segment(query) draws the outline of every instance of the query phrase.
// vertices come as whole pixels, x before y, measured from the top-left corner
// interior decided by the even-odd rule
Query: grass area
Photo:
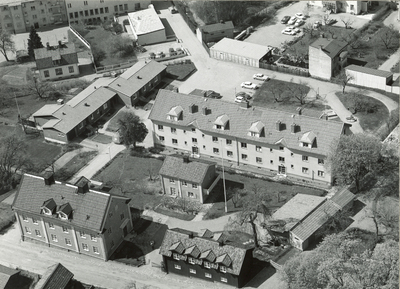
[[[4,234],[7,229],[16,221],[15,216],[12,210],[11,205],[0,203],[0,234]]]
[[[197,70],[193,62],[189,63],[181,63],[170,65],[167,66],[166,72],[168,77],[181,81],[185,80],[188,77]]]
[[[350,108],[350,111],[356,107],[361,106],[354,115],[355,115],[364,131],[372,133],[376,132],[385,122],[389,116],[389,112],[385,105],[380,101],[370,97],[364,95],[353,93],[347,93],[343,95],[341,92],[336,92],[336,94],[345,107]],[[358,104],[359,101],[362,104]]]
[[[195,215],[191,214],[187,214],[178,212],[165,208],[157,207],[154,211],[164,215],[182,220],[186,221],[190,221],[194,219]]]
[[[69,162],[65,164],[65,166],[57,171],[56,172],[56,177],[55,178],[60,181],[66,181],[69,179],[78,172],[94,158],[98,153],[97,151],[87,151],[89,152],[84,152],[80,153],[72,158]]]

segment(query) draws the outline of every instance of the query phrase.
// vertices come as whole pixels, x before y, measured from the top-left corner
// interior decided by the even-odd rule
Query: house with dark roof
[[[55,180],[53,175],[49,173],[42,177],[24,173],[12,206],[15,213],[22,240],[33,240],[44,243],[49,246],[59,248],[104,260],[108,260],[113,253],[123,241],[125,236],[132,230],[133,226],[129,206],[130,199],[124,197],[90,189],[88,180],[84,178],[79,179],[75,184],[62,183]]]
[[[72,279],[74,275],[66,268],[62,264],[58,263],[49,267],[38,282],[35,287],[35,289],[72,289]]]
[[[17,284],[20,271],[1,265],[0,266],[0,289],[11,289],[15,288],[15,284]]]
[[[35,59],[37,68],[39,72],[39,78],[43,81],[48,80],[52,80],[71,77],[79,75],[78,59],[77,52],[73,43],[67,43],[65,44],[60,41],[58,46],[50,46],[47,42],[47,46],[43,48],[39,48],[34,50]]]
[[[201,26],[196,29],[196,35],[199,41],[204,43],[217,42],[225,37],[233,39],[234,33],[233,35],[234,27],[233,22],[231,21],[221,21],[221,22],[213,24],[205,25]]]
[[[243,107],[234,103],[216,99],[204,98],[160,89],[149,117],[153,124],[153,135],[154,145],[163,147],[170,151],[188,153],[194,158],[217,160],[223,159],[226,166],[237,166],[244,170],[250,168],[266,175],[278,175],[306,183],[317,183],[323,185],[330,185],[332,181],[330,173],[325,170],[324,163],[331,148],[332,143],[343,134],[349,133],[348,126],[341,122],[318,118],[258,107]]]
[[[220,179],[220,175],[216,172],[215,163],[203,160],[189,158],[189,156],[173,155],[166,157],[162,166],[159,172],[164,193],[166,196],[176,197],[194,200],[204,203],[205,199],[209,196]]]
[[[347,64],[347,60],[348,52],[346,51],[347,43],[334,39],[330,40],[326,38],[319,38],[309,45],[309,71],[310,75],[314,77],[326,79],[330,79],[335,76],[339,74],[340,70],[344,68]]]
[[[239,288],[244,286],[249,280],[249,273],[251,269],[252,257],[254,246],[235,243],[228,241],[223,233],[216,234],[208,230],[200,234],[177,228],[167,230],[161,245],[159,253],[162,255],[166,271],[170,273],[178,274],[183,276],[197,278],[214,282],[219,282],[234,286]]]

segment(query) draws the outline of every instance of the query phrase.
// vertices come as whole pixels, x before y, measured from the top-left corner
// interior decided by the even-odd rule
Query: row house
[[[107,261],[133,227],[129,206],[130,199],[123,197],[89,189],[89,181],[82,177],[74,185],[55,181],[52,173],[48,173],[43,177],[28,174],[24,174],[12,207],[16,217],[22,240],[34,240],[52,247],[61,248]]]
[[[249,281],[251,266],[253,258],[252,254],[254,247],[253,245],[245,245],[227,241],[226,236],[222,233],[215,234],[208,230],[204,230],[201,234],[177,228],[166,230],[159,252],[162,255],[165,268],[167,272],[214,282],[218,282],[234,286],[238,288],[242,287]]]
[[[243,169],[252,168],[270,175],[277,174],[305,182],[313,182],[325,185],[331,185],[332,177],[325,167],[325,162],[328,154],[331,149],[331,144],[343,134],[349,133],[348,126],[339,122],[269,109],[256,107],[243,107],[231,102],[214,99],[209,99],[160,89],[149,117],[153,124],[153,137],[155,146],[161,146],[173,151],[187,153],[196,158],[224,159],[226,165],[234,165],[239,166]]]

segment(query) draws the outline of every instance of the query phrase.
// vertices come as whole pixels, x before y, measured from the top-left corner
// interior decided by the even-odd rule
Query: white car
[[[287,27],[287,28],[292,30],[290,31],[293,31],[295,33],[299,33],[302,31],[298,28],[293,26]]]
[[[254,90],[259,88],[259,85],[256,84],[249,81],[248,81],[241,83],[241,87],[243,88],[254,89]]]
[[[270,80],[268,79],[270,78],[266,75],[259,73],[253,75],[253,79],[264,81]]]
[[[298,27],[304,24],[306,22],[304,20],[298,19],[295,24],[296,27]]]
[[[304,20],[306,19],[306,16],[302,13],[296,13],[295,16],[296,18]]]
[[[290,25],[296,24],[295,23],[297,20],[297,18],[295,17],[291,17],[287,24]]]
[[[283,29],[281,33],[283,34],[290,35],[294,35],[297,33],[290,27],[285,28],[284,31]]]
[[[237,103],[245,103],[249,101],[247,100],[242,96],[236,96],[235,101]]]

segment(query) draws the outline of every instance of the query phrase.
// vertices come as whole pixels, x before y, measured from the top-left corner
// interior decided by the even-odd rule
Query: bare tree
[[[15,45],[11,34],[7,31],[3,29],[1,25],[0,26],[0,51],[4,56],[7,62],[9,59],[7,53],[8,52],[15,52]]]
[[[300,104],[300,105],[304,105],[306,102],[306,98],[310,89],[307,85],[308,85],[306,82],[300,81],[298,85],[292,85],[287,87],[286,90],[289,94],[289,98],[297,100]],[[293,79],[291,81],[293,84]]]
[[[288,99],[285,97],[284,92],[285,94],[285,90],[283,86],[274,86],[270,88],[270,91],[273,96],[275,102],[283,102]]]
[[[51,83],[45,81],[41,81],[34,76],[28,83],[26,86],[27,93],[33,94],[34,95],[42,99],[46,98],[48,97],[50,92],[55,90]]]
[[[394,41],[399,41],[399,31],[398,31],[394,28],[393,24],[391,24],[387,27],[385,27],[380,30],[378,34],[384,45],[385,45],[386,49],[390,49],[391,47],[394,43]]]
[[[347,29],[351,28],[351,26],[354,22],[355,21],[349,18],[342,18],[344,17],[340,18],[344,25],[345,25],[345,29]]]
[[[354,79],[354,77],[350,75],[343,69],[342,69],[339,75],[338,75],[334,78],[334,82],[341,85],[342,87],[342,93],[345,94],[345,89],[347,85],[350,81]]]
[[[245,190],[237,188],[229,188],[227,191],[227,197],[231,199],[235,209],[236,208],[237,208],[240,201],[243,196],[245,196],[246,192]]]
[[[310,35],[310,38],[313,38],[318,36],[319,32],[319,30],[318,29],[314,29],[313,25],[314,24],[309,22],[307,23],[303,26],[303,30],[304,34],[306,34]]]

